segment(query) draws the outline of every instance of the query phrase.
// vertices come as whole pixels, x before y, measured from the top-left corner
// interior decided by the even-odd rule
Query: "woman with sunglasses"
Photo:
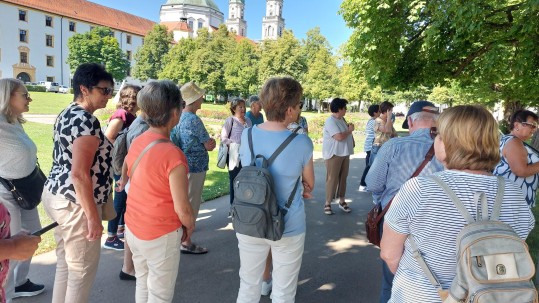
[[[239,149],[241,142],[241,137],[243,130],[252,126],[251,120],[245,117],[246,109],[245,100],[237,98],[233,100],[230,105],[230,110],[233,116],[230,116],[226,119],[221,131],[221,141],[228,145],[229,149],[227,163],[229,174],[230,204],[232,204],[234,196],[234,192],[233,181],[241,169],[241,164],[239,158]]]
[[[116,110],[109,119],[109,123],[105,132],[105,135],[113,144],[120,131],[124,130],[130,126],[136,118],[136,114],[139,108],[137,104],[137,94],[142,88],[139,86],[127,84],[119,91],[119,99],[116,106]],[[124,237],[124,218],[127,196],[124,190],[120,192],[116,191],[114,197],[114,206],[117,216],[108,222],[108,237],[103,246],[105,249],[120,250],[124,250],[124,242],[119,239]],[[116,183],[121,175],[121,171],[114,171],[114,179]]]
[[[103,230],[101,219],[102,205],[108,201],[112,186],[111,161],[110,156],[112,145],[103,132],[98,118],[93,115],[96,110],[105,107],[112,95],[114,79],[101,65],[93,63],[79,65],[73,76],[74,101],[58,115],[53,130],[53,163],[42,197],[44,208],[51,219],[60,223],[55,231],[57,263],[55,280],[52,299],[52,303],[69,302],[88,302],[93,282],[96,275],[100,256],[100,241]]]
[[[532,208],[535,204],[536,191],[539,185],[539,153],[524,142],[531,138],[537,129],[538,117],[535,113],[527,110],[519,110],[512,115],[509,126],[510,133],[501,137],[500,145],[501,160],[495,168],[493,174],[502,176],[511,181],[516,183],[523,191],[527,204]]]
[[[37,161],[37,147],[24,130],[21,124],[25,122],[22,114],[29,111],[29,105],[32,99],[22,81],[15,79],[0,79],[0,141],[2,145],[0,152],[0,177],[8,180],[24,178],[32,173],[36,167]],[[2,277],[7,274],[9,279],[5,285],[6,294],[5,298],[9,300],[17,297],[38,295],[44,291],[44,285],[32,283],[28,278],[28,274],[31,261],[31,254],[27,260],[19,259],[10,261],[8,274],[4,261],[0,265],[0,281],[3,281]],[[41,228],[38,212],[37,208],[26,210],[20,207],[8,189],[0,184],[0,204],[6,207],[10,214],[10,220],[9,228],[12,235],[23,236],[23,241],[37,241],[37,237],[33,240],[25,233],[18,235],[22,231],[35,231]],[[0,243],[0,250],[4,250]],[[0,292],[0,303],[2,296]],[[1,223],[0,228],[4,229]]]

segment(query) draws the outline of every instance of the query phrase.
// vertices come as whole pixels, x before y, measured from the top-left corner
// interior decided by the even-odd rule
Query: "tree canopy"
[[[133,76],[144,81],[151,79],[158,79],[158,73],[163,70],[163,61],[164,57],[168,52],[171,46],[172,40],[173,42],[172,33],[169,33],[166,26],[156,24],[149,33],[145,36],[143,45],[135,54],[134,58],[136,62],[133,71]]]

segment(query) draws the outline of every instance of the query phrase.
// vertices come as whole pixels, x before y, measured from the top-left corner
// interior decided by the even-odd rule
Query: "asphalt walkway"
[[[364,156],[358,155],[351,158],[346,198],[353,212],[347,214],[339,210],[336,204],[333,205],[334,215],[328,216],[323,213],[325,190],[325,167],[320,155],[316,153],[315,166],[316,182],[312,200],[306,200],[307,230],[304,256],[299,278],[296,301],[313,303],[342,302],[372,303],[378,301],[381,276],[381,261],[379,257],[379,249],[367,243],[365,235],[364,221],[373,201],[370,194],[357,191],[364,166]],[[217,302],[222,303],[235,302],[239,286],[239,258],[236,238],[227,215],[229,207],[228,196],[203,203],[193,237],[194,241],[208,248],[210,253],[203,255],[181,255],[179,275],[175,287],[174,302],[207,303]],[[122,266],[123,252],[102,249],[100,264],[91,295],[90,303],[115,303],[134,302],[135,282],[119,280],[118,275]],[[30,275],[31,281],[46,284],[45,294],[30,298],[17,298],[14,303],[51,302],[52,289],[54,278],[56,257],[53,251],[33,258]],[[261,302],[272,302],[268,297],[262,297]]]

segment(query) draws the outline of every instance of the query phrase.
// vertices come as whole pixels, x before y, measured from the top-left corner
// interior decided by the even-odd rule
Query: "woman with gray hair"
[[[188,165],[186,157],[180,149],[169,140],[172,128],[178,124],[182,110],[180,91],[172,81],[165,80],[149,83],[139,92],[138,97],[140,108],[147,115],[146,119],[149,129],[134,140],[125,159],[121,178],[119,182],[120,190],[129,178],[130,186],[125,216],[126,228],[126,239],[132,251],[136,277],[136,302],[172,302],[179,267],[181,242],[189,240],[195,225],[193,211],[188,198]]]
[[[29,176],[36,169],[37,159],[37,147],[25,132],[21,124],[25,122],[21,113],[29,111],[29,105],[32,99],[22,81],[15,79],[0,79],[0,141],[2,145],[0,152],[0,177],[7,180],[18,179]],[[20,207],[11,193],[6,187],[0,185],[0,204],[4,205],[10,213],[11,219],[10,225],[11,235],[20,234],[12,238],[18,237],[20,241],[38,241],[38,237],[29,236],[22,230],[31,231],[39,230],[41,227],[37,208],[27,210]],[[6,298],[10,299],[23,296],[34,296],[44,291],[44,285],[32,283],[28,278],[28,274],[32,256],[26,260],[12,260],[9,265],[8,280],[6,284]],[[8,269],[0,265],[0,278]],[[2,296],[0,292],[0,302]]]

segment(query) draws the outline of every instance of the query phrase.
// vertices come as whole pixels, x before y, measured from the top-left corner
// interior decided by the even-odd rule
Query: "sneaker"
[[[361,192],[368,192],[366,186],[364,186],[360,185],[359,190]]]
[[[23,284],[21,286],[15,287],[15,291],[13,297],[13,298],[24,297],[28,297],[35,296],[42,293],[44,290],[44,285],[38,284],[36,284],[27,279],[27,281]]]
[[[124,250],[124,242],[123,242],[116,236],[112,237],[108,237],[106,241],[103,246],[103,248],[107,249],[118,250]]]
[[[262,286],[261,295],[264,296],[268,296],[270,293],[272,289],[272,280],[268,281],[264,281],[262,282]]]

